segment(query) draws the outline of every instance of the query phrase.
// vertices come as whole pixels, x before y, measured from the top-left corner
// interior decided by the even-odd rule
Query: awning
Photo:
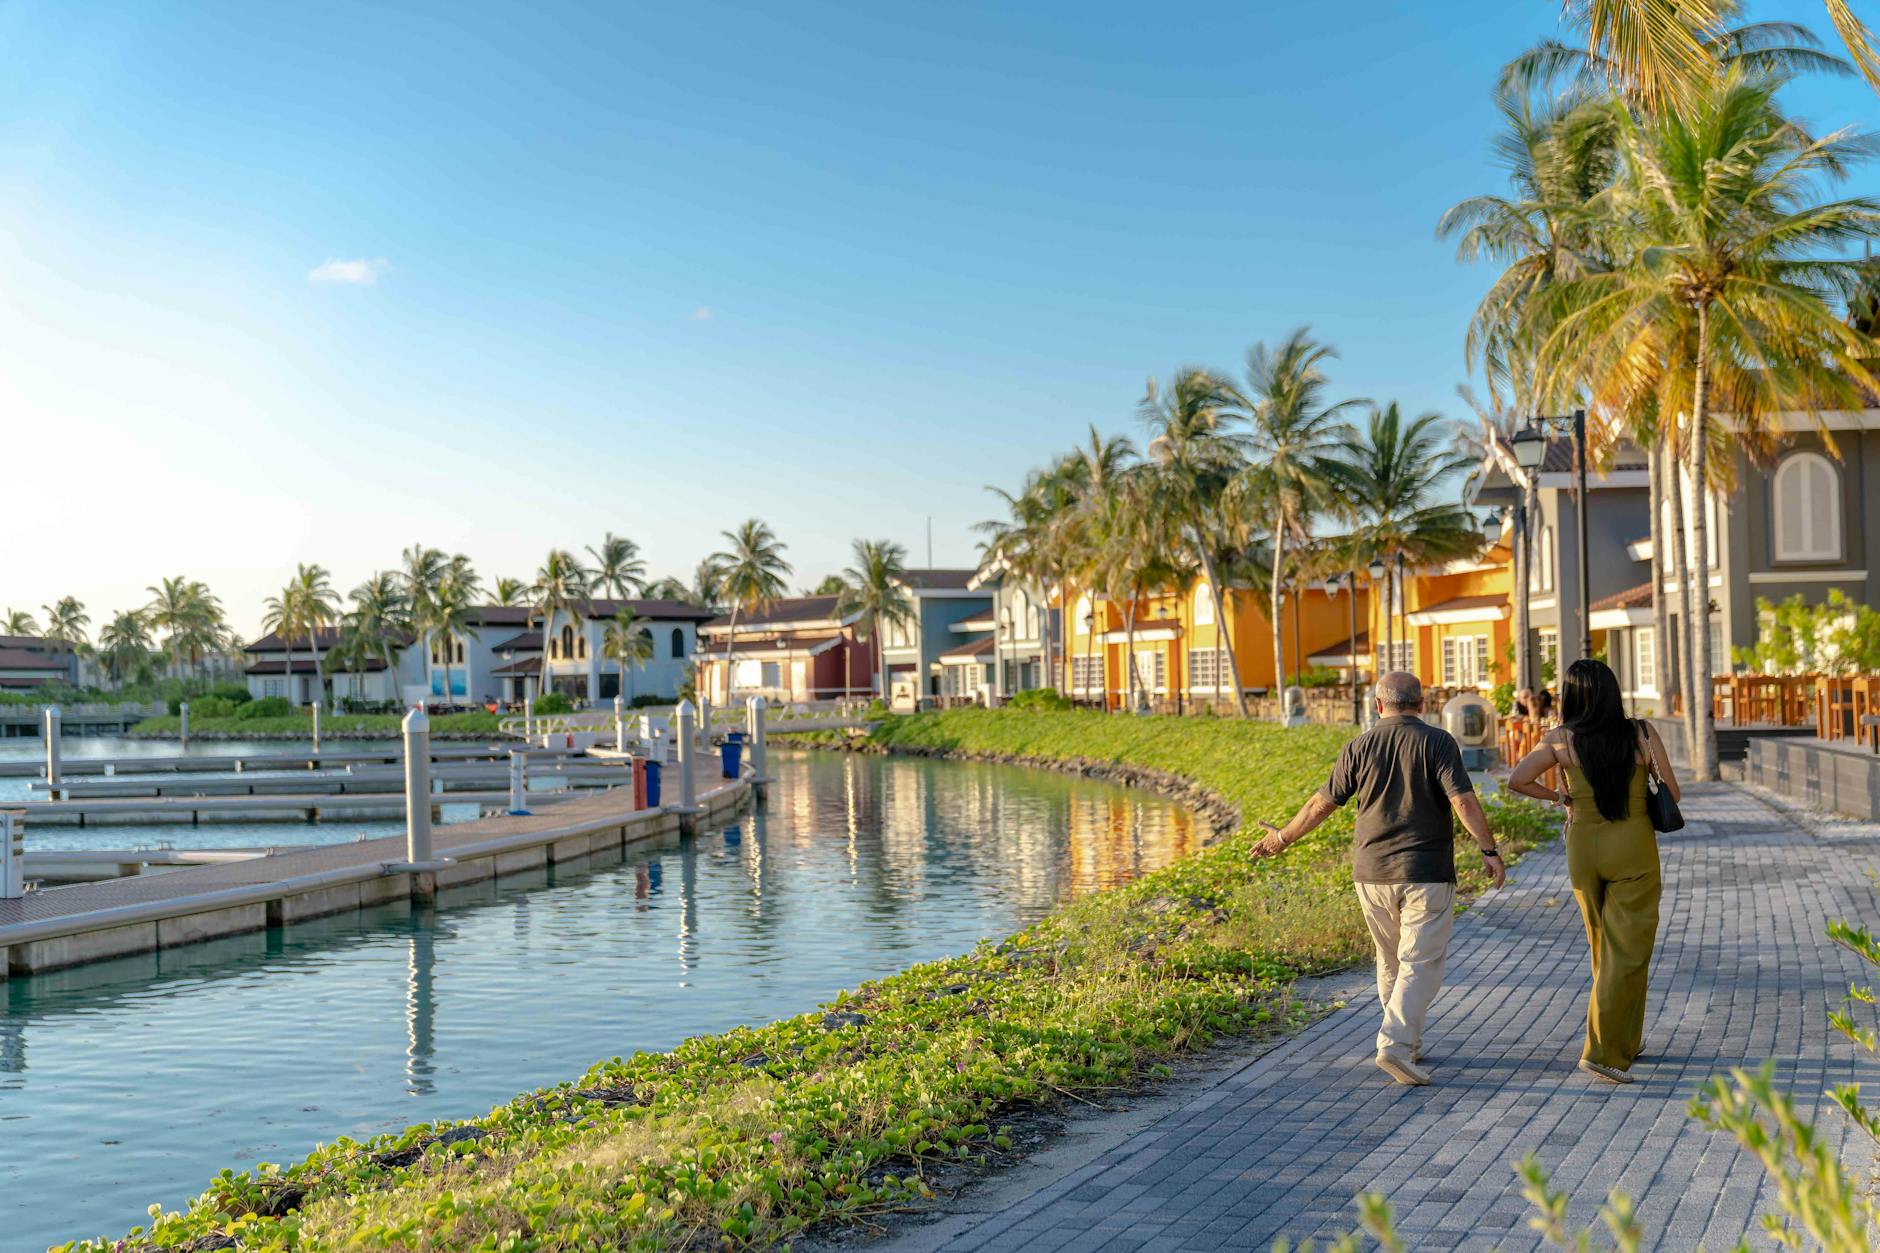
[[[1498,621],[1508,618],[1512,612],[1507,594],[1490,594],[1455,598],[1413,611],[1407,616],[1410,625],[1421,626]]]

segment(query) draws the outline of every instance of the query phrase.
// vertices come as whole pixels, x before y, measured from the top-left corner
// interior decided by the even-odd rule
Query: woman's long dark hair
[[[1630,789],[1638,757],[1638,734],[1633,722],[1626,716],[1616,675],[1604,662],[1584,658],[1569,665],[1561,688],[1562,724],[1570,735],[1574,758],[1591,785],[1599,814],[1609,821],[1621,821],[1628,816]]]

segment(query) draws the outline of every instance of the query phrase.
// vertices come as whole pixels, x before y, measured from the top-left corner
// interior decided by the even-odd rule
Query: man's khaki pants
[[[1450,883],[1358,884],[1357,893],[1375,946],[1378,992],[1384,1015],[1377,1039],[1377,1054],[1408,1062],[1420,1051],[1426,1012],[1440,990],[1453,923],[1456,886]]]

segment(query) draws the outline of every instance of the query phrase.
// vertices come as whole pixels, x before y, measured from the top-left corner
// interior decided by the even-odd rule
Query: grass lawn
[[[1254,817],[1281,821],[1323,780],[1346,733],[1209,719],[1126,718],[1096,714],[969,710],[889,719],[874,734],[880,747],[1116,762],[1178,774],[1238,805],[1247,829],[1136,883],[1072,903],[1009,941],[864,985],[820,1010],[756,1029],[692,1039],[669,1053],[607,1059],[574,1082],[526,1095],[461,1126],[421,1126],[367,1143],[339,1140],[289,1168],[221,1174],[185,1214],[160,1215],[135,1249],[175,1249],[223,1233],[248,1250],[483,1250],[741,1248],[787,1240],[813,1223],[864,1219],[927,1195],[922,1173],[939,1161],[996,1162],[1011,1149],[999,1120],[1021,1105],[1120,1087],[1161,1072],[1167,1059],[1226,1034],[1274,1034],[1296,1029],[1312,1016],[1289,992],[1294,977],[1343,967],[1369,954],[1348,878],[1349,814],[1341,814],[1278,860],[1249,859]],[[1533,805],[1488,806],[1504,847],[1515,853],[1553,835],[1553,825]],[[1477,856],[1462,857],[1466,888],[1484,885]],[[111,1243],[70,1246],[103,1253]]]

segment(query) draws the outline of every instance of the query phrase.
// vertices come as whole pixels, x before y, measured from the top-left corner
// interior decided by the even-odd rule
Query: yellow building
[[[1140,599],[1131,614],[1124,603],[1068,588],[1060,690],[1080,702],[1101,703],[1108,708],[1124,708],[1131,690],[1144,693],[1151,707],[1170,710],[1227,709],[1234,703],[1230,647],[1238,663],[1242,687],[1251,695],[1267,694],[1275,686],[1273,636],[1265,596],[1247,588],[1228,588],[1223,597],[1224,624],[1218,620],[1208,583],[1198,580],[1179,594],[1172,590]],[[1287,677],[1319,665],[1343,670],[1356,662],[1368,678],[1371,658],[1362,631],[1368,615],[1367,592],[1361,587],[1355,592],[1316,585],[1295,597],[1289,594],[1282,607],[1281,640]],[[1351,646],[1353,611],[1360,635],[1356,649]]]
[[[1387,608],[1380,596],[1368,628],[1378,662],[1386,668],[1411,670],[1426,687],[1448,690],[1486,690],[1512,677],[1512,550],[1505,536],[1474,557],[1427,568],[1406,568],[1399,593]]]

